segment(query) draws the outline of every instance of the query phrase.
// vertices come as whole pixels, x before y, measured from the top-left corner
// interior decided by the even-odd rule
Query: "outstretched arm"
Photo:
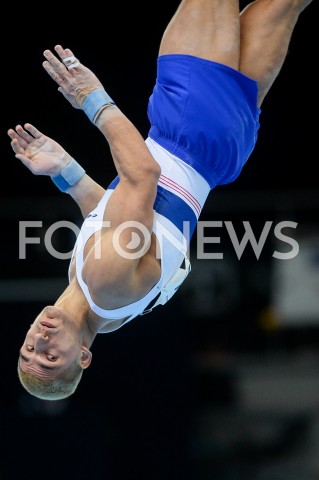
[[[87,285],[91,285],[92,291],[102,291],[104,286],[108,296],[113,292],[118,299],[119,292],[123,292],[126,301],[136,299],[137,292],[148,291],[159,278],[159,265],[153,250],[147,251],[153,243],[150,237],[145,244],[144,232],[135,226],[140,223],[151,234],[153,229],[154,213],[153,207],[157,192],[157,185],[160,174],[160,167],[151,154],[141,134],[120,109],[115,105],[94,73],[77,60],[70,49],[57,45],[55,51],[58,57],[49,50],[45,50],[44,55],[46,59],[43,63],[43,67],[58,86],[59,90],[73,107],[83,110],[90,120],[101,132],[107,140],[120,181],[110,197],[105,210],[104,218],[111,226],[103,230],[101,240],[101,260],[95,258],[92,251],[86,258],[85,276]],[[143,255],[135,255],[131,247],[132,235],[141,237],[139,245],[144,245]],[[119,253],[113,241],[113,234],[119,226],[123,226],[119,241],[122,250],[128,253],[127,257]],[[112,271],[111,275],[105,274]]]
[[[11,139],[11,145],[16,157],[35,175],[45,175],[53,178],[59,175],[63,168],[70,164],[72,157],[56,142],[42,133],[32,125],[28,123],[23,126],[17,125],[15,129],[9,129],[8,134]],[[105,190],[85,173],[80,180],[67,191],[78,204],[84,217],[95,208],[97,204],[102,197]]]
[[[132,186],[144,185],[147,180],[152,178],[152,183],[157,183],[159,166],[150,153],[142,136],[132,123],[114,103],[105,91],[103,86],[94,73],[76,59],[70,49],[65,49],[60,45],[56,45],[55,50],[59,58],[49,50],[45,50],[44,55],[47,60],[42,63],[45,70],[58,85],[58,89],[70,103],[74,107],[84,111],[105,137],[108,142],[116,169],[121,180]]]

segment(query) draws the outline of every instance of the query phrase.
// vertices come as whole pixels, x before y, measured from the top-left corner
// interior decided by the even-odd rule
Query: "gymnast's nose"
[[[46,334],[45,330],[42,331],[35,334],[35,335],[37,342],[41,343],[46,342],[49,340],[49,336]]]

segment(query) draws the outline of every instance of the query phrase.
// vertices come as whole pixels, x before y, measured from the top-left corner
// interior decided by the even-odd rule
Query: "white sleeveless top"
[[[150,312],[157,305],[163,305],[170,299],[187,276],[191,269],[190,263],[187,254],[189,243],[188,235],[174,224],[171,214],[174,213],[174,198],[178,196],[178,202],[184,201],[186,209],[190,209],[191,215],[198,217],[210,190],[208,183],[191,167],[161,147],[155,142],[148,138],[146,144],[154,157],[161,167],[161,176],[159,182],[163,195],[169,195],[170,207],[170,219],[160,213],[160,204],[154,211],[153,232],[156,236],[160,247],[161,269],[161,276],[159,280],[144,297],[135,302],[116,309],[108,310],[100,307],[93,302],[88,287],[82,279],[83,255],[85,245],[89,238],[103,227],[103,219],[106,206],[114,190],[111,185],[106,191],[96,208],[87,216],[83,223],[74,248],[70,266],[75,255],[76,276],[80,286],[92,310],[98,315],[111,321],[127,318],[121,325],[122,326],[137,316]]]

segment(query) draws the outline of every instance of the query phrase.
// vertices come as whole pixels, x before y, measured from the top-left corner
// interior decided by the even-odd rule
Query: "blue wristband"
[[[82,105],[82,109],[88,117],[92,123],[94,123],[94,119],[96,115],[101,108],[106,105],[113,105],[115,104],[111,97],[106,93],[104,89],[96,89],[86,97]]]
[[[73,158],[70,163],[63,168],[59,175],[51,178],[55,184],[62,192],[66,192],[68,190],[80,180],[85,174],[85,171]]]

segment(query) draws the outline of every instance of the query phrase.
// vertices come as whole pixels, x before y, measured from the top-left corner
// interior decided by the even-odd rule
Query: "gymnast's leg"
[[[240,50],[240,31],[239,0],[182,0],[176,12],[165,31],[161,42],[159,55],[172,54],[180,54],[191,55],[222,63],[238,70],[239,66]]]
[[[255,0],[242,11],[240,16],[241,20],[241,42],[240,63],[239,70],[244,74],[256,80],[259,86],[258,105],[260,106],[268,91],[278,75],[285,60],[293,31],[300,14],[313,0]]]

